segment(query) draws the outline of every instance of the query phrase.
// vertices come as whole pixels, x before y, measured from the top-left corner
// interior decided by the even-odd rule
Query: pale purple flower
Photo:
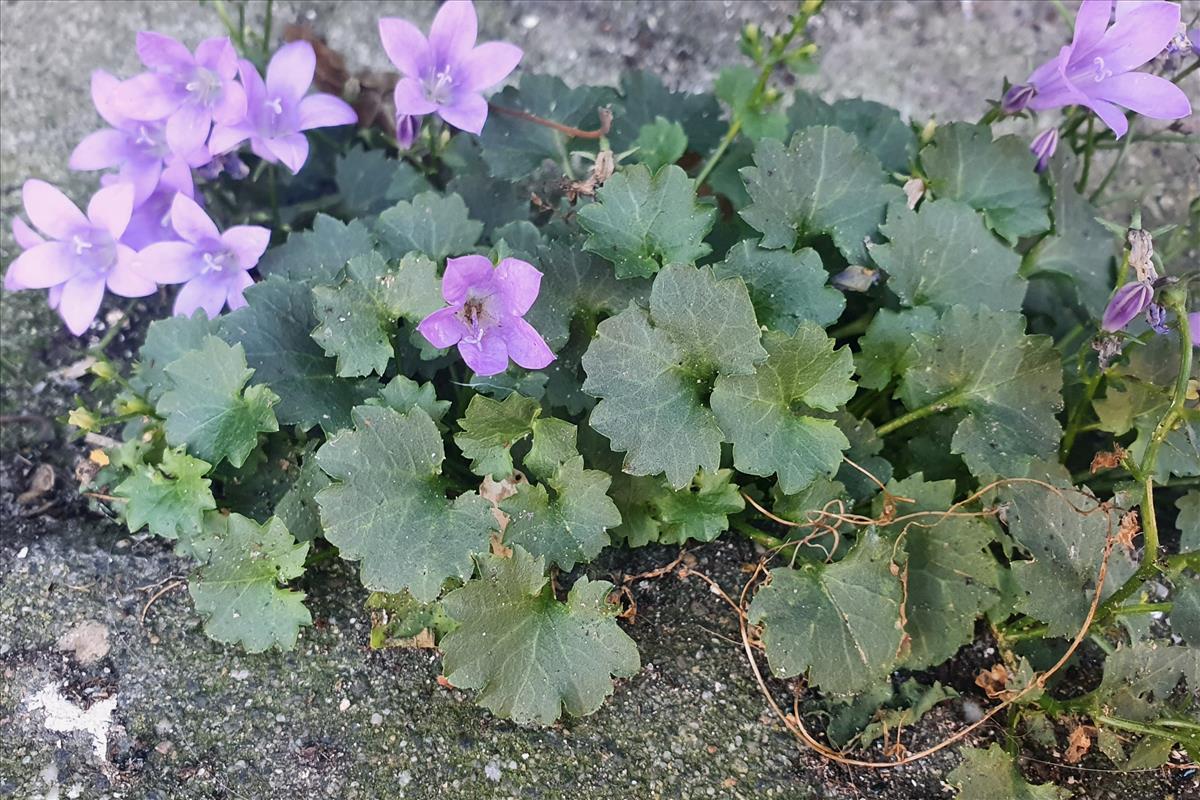
[[[476,46],[477,20],[474,5],[468,0],[448,0],[440,8],[432,24],[428,39],[410,22],[396,18],[380,18],[379,23],[380,36],[387,55],[403,76],[397,83],[394,94],[398,125],[401,116],[420,116],[435,113],[452,126],[474,134],[481,133],[489,109],[481,92],[503,81],[515,68],[523,56],[521,49],[509,43],[491,42]]]
[[[1200,347],[1200,312],[1193,312],[1188,314],[1188,321],[1190,338],[1194,347]]]
[[[509,358],[525,369],[542,369],[556,358],[541,336],[523,317],[538,296],[542,273],[525,261],[508,257],[494,267],[489,259],[480,255],[470,255],[448,260],[442,283],[443,298],[450,305],[427,316],[417,328],[434,347],[445,348],[457,345],[463,360],[478,376],[491,376],[507,370]]]
[[[422,123],[422,117],[403,114],[397,114],[395,123],[397,144],[401,150],[407,150],[411,148],[416,138]]]
[[[1036,91],[1029,83],[1015,85],[1009,88],[1004,95],[1001,102],[1001,110],[1006,114],[1012,115],[1023,111],[1036,92]]]
[[[51,288],[51,305],[56,306],[68,329],[77,336],[84,333],[95,318],[106,290],[123,297],[139,297],[151,294],[156,287],[154,282],[143,277],[134,269],[135,252],[121,241],[132,214],[134,191],[132,184],[122,183],[100,189],[89,202],[86,215],[60,191],[43,180],[27,180],[22,190],[25,213],[45,238],[38,243],[38,235],[22,226],[18,242],[27,247],[11,264],[5,276],[4,287],[10,290]]]
[[[164,168],[158,186],[147,200],[135,207],[122,241],[138,251],[154,243],[179,239],[171,225],[171,207],[177,193],[191,197],[196,195],[191,171],[183,160],[175,159]]]
[[[193,168],[208,162],[209,154],[205,146],[212,124],[234,124],[246,115],[246,94],[235,79],[238,71],[237,55],[228,37],[210,38],[201,42],[193,55],[183,44],[168,36],[152,32],[138,32],[137,51],[143,63],[152,70],[123,82],[113,95],[120,114],[135,120],[165,120],[166,141],[172,152],[186,159]]]
[[[244,118],[215,126],[209,144],[210,152],[215,155],[227,152],[249,138],[254,154],[271,163],[282,162],[294,173],[298,172],[308,158],[309,144],[303,131],[318,128],[354,124],[358,116],[351,106],[333,95],[321,93],[305,96],[313,82],[316,60],[312,44],[301,40],[284,45],[270,59],[265,82],[250,61],[242,60],[238,65],[245,91],[246,111]]]
[[[216,156],[207,164],[197,169],[197,174],[206,180],[215,180],[222,174],[228,174],[232,180],[239,181],[249,176],[249,168],[236,152],[231,152]]]
[[[1145,313],[1145,318],[1147,323],[1156,334],[1164,336],[1170,334],[1170,328],[1167,324],[1167,312],[1165,307],[1157,303],[1151,302],[1147,307]]]
[[[1110,26],[1114,0],[1083,0],[1077,13],[1073,40],[1055,57],[1035,70],[1026,82],[1036,91],[1026,104],[1029,109],[1040,111],[1080,104],[1095,112],[1119,139],[1127,131],[1128,125],[1122,107],[1154,119],[1179,119],[1191,114],[1190,102],[1182,89],[1162,77],[1132,71],[1158,56],[1175,36],[1180,22],[1180,6],[1166,0],[1120,0],[1116,4],[1116,22]]]
[[[22,250],[27,250],[47,241],[32,228],[20,216],[14,216],[12,220],[12,232],[14,240]],[[58,284],[48,288],[48,304],[53,309],[57,308],[61,295],[63,284]],[[19,285],[15,277],[10,273],[6,274],[3,285],[5,289],[13,291],[31,288],[23,285]]]
[[[1110,332],[1121,330],[1153,303],[1154,289],[1150,281],[1140,280],[1127,283],[1115,292],[1103,314],[1101,325],[1102,330]]]
[[[232,310],[246,305],[243,290],[254,283],[248,271],[256,265],[269,244],[271,230],[258,226],[234,226],[221,233],[211,219],[195,201],[181,194],[175,197],[170,214],[173,228],[182,241],[166,242],[150,245],[137,254],[136,266],[143,275],[163,284],[184,283],[174,303],[173,313],[190,316],[197,308],[203,308],[209,318],[215,318],[226,305]]]
[[[1036,172],[1043,172],[1048,165],[1050,159],[1056,151],[1059,139],[1059,133],[1057,127],[1052,127],[1039,134],[1033,141],[1030,149],[1037,159],[1035,167]]]
[[[83,139],[71,154],[69,164],[71,169],[84,171],[119,168],[119,179],[135,186],[135,205],[144,202],[157,187],[165,161],[180,161],[179,157],[172,155],[166,140],[166,124],[162,121],[135,120],[121,114],[114,99],[114,93],[122,82],[102,69],[92,73],[91,92],[94,105],[100,115],[111,127],[94,132]]]

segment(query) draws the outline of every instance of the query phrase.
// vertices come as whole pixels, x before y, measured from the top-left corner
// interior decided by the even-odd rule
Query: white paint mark
[[[92,738],[94,752],[98,760],[105,761],[107,752],[109,730],[117,703],[116,695],[97,702],[85,711],[64,697],[55,684],[49,684],[39,692],[26,700],[29,710],[45,710],[45,726],[48,730],[65,733],[79,731],[87,732]]]

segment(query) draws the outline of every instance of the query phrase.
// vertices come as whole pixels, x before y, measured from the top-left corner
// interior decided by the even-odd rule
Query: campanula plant
[[[292,647],[312,621],[296,579],[337,557],[354,565],[373,613],[372,646],[436,645],[447,683],[473,691],[493,714],[532,724],[591,713],[641,669],[632,580],[616,591],[607,550],[656,546],[667,566],[653,576],[696,576],[689,552],[719,537],[743,539],[744,587],[710,585],[739,609],[735,631],[770,700],[795,693],[798,710],[779,721],[824,758],[854,746],[859,766],[897,766],[938,751],[898,747],[870,753],[883,719],[911,720],[973,691],[984,718],[956,729],[956,741],[994,723],[1012,733],[1012,748],[970,749],[947,781],[983,796],[1034,795],[1013,754],[1051,719],[1121,734],[1103,753],[1121,766],[1164,762],[1177,746],[1200,758],[1195,692],[1200,674],[1200,423],[1194,245],[1200,222],[1150,218],[1109,187],[1138,188],[1124,161],[1148,139],[1163,147],[1186,139],[1194,124],[1181,84],[1200,67],[1175,3],[1083,0],[1060,52],[1015,85],[1005,82],[978,123],[912,120],[879,103],[783,90],[816,56],[808,29],[822,2],[805,0],[791,16],[742,31],[744,62],[721,72],[709,93],[676,92],[648,72],[628,72],[616,86],[575,86],[528,69],[516,44],[481,39],[473,4],[448,0],[426,32],[406,19],[381,18],[377,46],[397,70],[386,79],[351,71],[312,31],[290,28],[287,43],[237,27],[196,47],[146,32],[136,44],[148,72],[124,81],[96,72],[92,97],[107,126],[78,145],[72,167],[107,171],[86,214],[48,183],[28,180],[6,290],[44,289],[73,334],[88,337],[105,292],[137,299],[133,320],[169,300],[175,315],[151,321],[131,367],[100,361],[112,408],[78,408],[72,421],[117,437],[86,484],[131,529],[167,539],[196,565],[187,585],[209,636],[253,651]],[[987,661],[974,684],[948,688],[931,677],[974,643]],[[1092,680],[1060,682],[1064,669],[1103,671]]]

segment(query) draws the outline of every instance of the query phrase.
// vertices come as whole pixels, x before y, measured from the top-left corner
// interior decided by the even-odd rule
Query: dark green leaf
[[[337,186],[343,208],[351,215],[357,217],[367,216],[378,213],[399,201],[412,199],[417,194],[430,189],[428,181],[406,160],[388,158],[383,150],[353,147],[337,158],[335,170]]]
[[[300,457],[299,470],[293,481],[276,506],[275,515],[283,522],[298,541],[307,542],[314,540],[323,534],[315,495],[330,484],[330,478],[320,469],[315,456],[316,448],[315,444],[310,443]]]
[[[292,232],[285,243],[267,251],[257,265],[258,272],[265,277],[277,276],[287,280],[313,284],[332,282],[349,259],[370,252],[374,249],[374,241],[367,227],[359,220],[344,223],[323,214],[317,214],[312,230]]]
[[[367,404],[372,405],[378,404],[389,407],[403,414],[408,412],[415,407],[419,407],[427,413],[434,422],[440,424],[452,402],[438,399],[432,382],[420,384],[403,375],[398,375],[380,390],[379,397],[367,399]]]
[[[149,325],[144,342],[139,352],[138,360],[131,382],[135,390],[144,395],[149,402],[156,403],[172,385],[165,371],[165,367],[189,351],[198,349],[208,335],[214,332],[215,327],[203,310],[198,309],[191,317],[176,315],[153,321]]]
[[[999,744],[992,744],[987,749],[969,748],[963,750],[964,761],[947,775],[947,781],[958,788],[957,800],[1060,800],[1067,800],[1072,794],[1051,784],[1032,785],[1025,780],[1016,761]]]
[[[670,165],[653,174],[643,165],[635,165],[618,171],[597,192],[597,202],[582,208],[579,213],[580,224],[590,235],[583,247],[613,263],[619,278],[650,277],[666,264],[690,264],[709,253],[712,248],[702,240],[711,230],[716,210],[697,205],[694,183],[680,167]]]
[[[844,294],[827,284],[828,275],[816,251],[806,248],[794,253],[781,250],[767,250],[760,248],[755,240],[745,240],[730,248],[723,262],[713,265],[714,273],[721,279],[739,276],[745,281],[760,325],[791,335],[802,321],[810,321],[824,327],[838,319],[845,306]]]
[[[745,503],[736,484],[732,483],[733,470],[722,469],[714,472],[699,471],[689,486],[675,491],[662,478],[633,476],[622,473],[614,474],[611,495],[621,512],[622,524],[612,532],[614,539],[623,540],[631,547],[640,547],[652,542],[667,544],[683,544],[690,539],[703,542],[713,541],[728,529],[728,516],[744,509]]]
[[[609,136],[614,150],[623,151],[632,147],[644,126],[652,123],[659,117],[681,124],[687,134],[690,150],[704,155],[717,145],[725,131],[725,124],[721,119],[721,108],[713,95],[670,91],[665,88],[659,78],[648,70],[623,73],[620,79],[620,98],[614,110],[614,118]]]
[[[870,389],[883,390],[890,384],[893,378],[903,375],[908,368],[916,333],[931,334],[937,326],[938,313],[926,305],[900,311],[881,309],[871,321],[866,333],[859,339],[860,352],[854,357],[860,386]]]
[[[1200,491],[1194,490],[1179,499],[1176,503],[1179,513],[1176,525],[1181,534],[1179,552],[1188,552],[1200,550]]]
[[[454,439],[464,456],[471,460],[471,471],[480,476],[490,475],[494,480],[501,480],[512,474],[514,466],[510,450],[514,444],[528,436],[532,431],[533,420],[540,415],[540,407],[537,401],[513,392],[500,402],[480,394],[472,397],[464,416],[459,422],[461,431],[455,434]]]
[[[525,471],[540,480],[547,480],[553,476],[560,466],[578,455],[577,442],[577,428],[574,424],[554,418],[539,418],[532,422],[532,446],[523,460]]]
[[[903,121],[897,110],[875,102],[854,98],[838,100],[829,105],[815,95],[798,90],[787,113],[793,130],[816,126],[833,126],[855,135],[861,145],[879,159],[884,169],[890,172],[907,172],[911,161],[916,152],[917,138],[911,127]]]
[[[687,149],[687,137],[683,128],[679,123],[669,121],[660,116],[654,122],[643,125],[634,144],[638,148],[635,158],[654,172],[669,164],[673,164],[681,158]]]
[[[419,601],[435,600],[446,578],[466,579],[472,572],[471,554],[487,551],[494,522],[488,503],[472,491],[448,501],[440,474],[444,453],[442,438],[429,416],[418,407],[403,415],[386,407],[362,406],[353,409],[354,428],[332,437],[317,453],[318,465],[336,481],[316,495],[326,539],[340,548],[342,558],[361,561],[360,580],[369,589],[388,592],[410,591]]]
[[[158,467],[143,465],[114,489],[113,494],[128,500],[124,507],[124,514],[130,533],[146,527],[154,534],[172,540],[180,539],[186,542],[200,534],[204,512],[217,508],[211,489],[211,481],[204,477],[211,468],[211,464],[189,456],[181,449],[164,451],[162,462]]]
[[[374,226],[382,250],[389,259],[399,259],[414,251],[437,261],[470,252],[482,234],[483,224],[469,218],[467,207],[462,198],[456,194],[441,196],[433,192],[425,192],[417,195],[411,202],[400,202],[380,214]]]
[[[761,141],[754,155],[755,166],[741,170],[752,204],[739,213],[750,225],[764,234],[760,246],[771,249],[792,248],[798,243],[807,245],[820,235],[829,235],[841,253],[852,263],[863,263],[867,255],[865,240],[876,235],[890,202],[904,198],[900,188],[889,184],[876,157],[861,149],[854,136],[836,128],[814,127],[797,132],[787,147],[773,139]]]
[[[1171,630],[1182,637],[1192,648],[1200,648],[1200,577],[1184,575],[1176,579],[1172,596],[1173,604],[1170,615]]]
[[[579,717],[594,712],[613,690],[611,676],[630,677],[641,668],[636,645],[616,624],[617,608],[606,601],[613,584],[581,577],[575,582],[565,604],[556,600],[544,575],[544,560],[534,558],[518,546],[510,559],[486,554],[477,559],[480,577],[446,596],[443,602],[447,611],[461,625],[442,640],[443,670],[450,683],[459,688],[481,689],[477,702],[496,714],[523,723],[552,724],[563,712]]]

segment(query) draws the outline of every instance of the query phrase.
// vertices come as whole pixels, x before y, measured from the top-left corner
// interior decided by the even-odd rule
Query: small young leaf
[[[383,405],[404,414],[417,406],[425,411],[435,423],[440,424],[452,402],[438,399],[433,384],[429,382],[421,384],[403,375],[397,375],[381,389],[377,398],[370,398],[366,401],[368,405]]]
[[[138,361],[131,383],[136,390],[144,395],[149,402],[156,403],[172,384],[164,368],[189,351],[199,349],[206,337],[214,332],[215,327],[203,310],[199,309],[190,317],[176,315],[151,322],[147,331],[145,340],[139,352]]]
[[[593,559],[611,541],[607,531],[621,524],[621,515],[607,494],[611,481],[608,473],[584,468],[582,457],[577,456],[558,467],[554,475],[543,484],[520,483],[514,496],[501,501],[500,508],[511,517],[504,534],[504,543],[519,545],[536,557],[541,558],[565,571],[573,569],[576,563]]]
[[[1062,361],[1048,336],[1025,336],[1024,319],[1019,313],[953,307],[944,313],[933,333],[916,333],[899,393],[907,408],[914,409],[933,404],[966,410],[966,416],[956,429],[950,448],[961,455],[974,475],[1023,475],[1033,459],[1054,457],[1062,431],[1054,413],[1061,408]]]
[[[990,126],[958,122],[938,127],[931,142],[920,152],[920,161],[934,196],[958,199],[981,212],[989,227],[1013,244],[1020,238],[1044,232],[1050,228],[1049,196],[1034,168],[1037,160],[1023,141],[1014,135],[1006,135],[994,140]]]
[[[1049,783],[1038,785],[1029,784],[1022,775],[1016,761],[999,744],[992,744],[987,749],[969,748],[963,750],[964,761],[947,775],[947,781],[958,788],[957,800],[1067,800],[1072,794]]]
[[[887,221],[879,230],[888,238],[888,243],[870,246],[871,257],[888,273],[888,287],[897,294],[905,306],[929,305],[941,309],[958,304],[967,307],[981,306],[997,310],[1019,311],[1025,294],[1025,282],[1017,275],[1021,265],[1020,256],[999,242],[987,229],[971,207],[954,200],[942,199],[924,203],[917,212],[910,211],[902,202],[889,206]]]
[[[636,645],[616,624],[616,609],[606,599],[614,587],[609,582],[578,578],[564,604],[551,593],[542,558],[537,560],[517,546],[510,559],[486,554],[477,558],[480,577],[447,595],[442,603],[451,617],[461,624],[441,641],[444,674],[453,686],[481,690],[477,702],[498,715],[522,723],[552,724],[564,710],[575,717],[593,713],[613,690],[611,677],[630,677],[641,668]]]
[[[884,390],[894,377],[902,376],[908,368],[916,333],[930,334],[935,330],[938,320],[938,313],[928,305],[897,311],[881,308],[871,321],[866,332],[859,340],[860,351],[855,357],[856,368],[860,377],[859,385],[869,389]]]
[[[664,166],[677,162],[687,150],[687,137],[683,128],[679,123],[670,121],[658,116],[654,122],[643,125],[634,144],[638,149],[635,158],[649,168],[651,172],[656,172]]]
[[[316,495],[326,538],[340,548],[342,559],[361,561],[360,578],[366,588],[390,593],[408,589],[421,602],[436,599],[446,578],[466,579],[472,572],[471,554],[486,551],[494,523],[489,504],[472,491],[448,501],[439,474],[444,455],[442,438],[429,416],[418,407],[403,415],[387,407],[361,406],[353,409],[354,428],[330,438],[317,452],[318,465],[336,481]]]
[[[181,539],[185,542],[200,534],[204,512],[217,508],[211,489],[211,481],[204,477],[212,467],[209,463],[189,456],[181,449],[165,450],[160,467],[142,465],[112,491],[114,495],[128,499],[124,512],[128,529],[133,533],[147,526],[151,533],[172,540]]]
[[[257,265],[258,272],[265,277],[275,276],[291,281],[313,284],[332,282],[340,270],[351,258],[371,252],[374,248],[374,241],[367,227],[359,219],[346,223],[319,213],[314,220],[312,230],[292,232],[285,243],[267,251]]]
[[[377,252],[351,259],[347,266],[345,279],[336,287],[319,286],[313,289],[314,309],[319,322],[311,337],[324,348],[326,355],[337,357],[337,373],[339,377],[355,377],[384,372],[393,355],[391,339],[396,333],[397,320],[403,319],[415,324],[444,305],[434,262],[419,254],[411,252],[396,264],[390,264]]]
[[[781,489],[788,494],[801,490],[818,476],[832,477],[841,463],[842,453],[850,443],[832,420],[815,418],[806,413],[811,407],[831,412],[855,394],[853,358],[848,347],[835,350],[835,343],[815,323],[805,322],[790,336],[770,330],[763,335],[762,343],[769,356],[752,375],[718,377],[710,400],[719,425],[734,445],[734,464],[739,471],[762,476],[778,475]]]
[[[691,264],[712,250],[703,240],[712,227],[717,211],[697,205],[694,183],[680,167],[670,165],[653,174],[643,165],[635,165],[618,171],[597,192],[597,202],[582,208],[579,213],[580,224],[590,235],[583,247],[595,253],[615,264],[617,278],[650,277],[666,264]]]
[[[461,431],[455,434],[454,439],[464,456],[471,459],[471,471],[480,476],[490,475],[494,480],[502,480],[512,473],[514,466],[510,450],[514,444],[528,436],[532,431],[533,420],[541,414],[537,401],[512,392],[501,402],[480,394],[472,396],[464,417],[459,422]]]
[[[541,480],[546,480],[552,477],[560,466],[578,455],[577,444],[577,428],[574,424],[555,418],[543,418],[532,421],[532,444],[530,450],[523,460],[523,466],[526,472]]]
[[[215,336],[207,336],[199,349],[187,352],[164,369],[173,387],[161,397],[156,408],[165,419],[164,427],[167,441],[173,446],[186,445],[193,454],[214,465],[227,458],[234,467],[240,467],[257,444],[259,433],[278,431],[279,427],[273,408],[279,399],[269,388],[259,385],[243,388],[255,371],[246,367],[246,357],[241,345],[230,346]]]
[[[729,528],[728,516],[743,510],[746,505],[737,485],[732,482],[733,470],[724,469],[713,472],[699,471],[689,486],[675,491],[662,478],[633,476],[622,473],[614,474],[610,493],[621,513],[623,523],[611,532],[615,540],[623,540],[631,547],[640,547],[652,542],[681,545],[692,539],[702,542],[713,541]]]
[[[751,102],[759,77],[759,70],[746,66],[733,66],[722,69],[714,84],[714,94],[729,106],[732,118],[741,122],[742,130],[748,138],[755,141],[765,138],[784,140],[787,135],[787,118],[781,110],[766,110],[754,107]]]
[[[329,434],[349,424],[351,408],[373,394],[373,387],[363,382],[338,378],[335,373],[335,361],[327,357],[310,335],[317,323],[312,306],[312,291],[303,284],[272,278],[245,289],[247,306],[221,318],[219,334],[225,341],[235,343],[245,348],[247,362],[255,371],[255,379],[273,389],[281,397],[276,413],[281,424],[296,424],[305,429],[319,426]]]
[[[810,244],[816,236],[827,234],[849,262],[862,264],[867,256],[865,240],[875,235],[891,202],[904,199],[900,187],[889,185],[876,157],[860,148],[854,136],[837,128],[813,127],[796,132],[788,146],[774,139],[760,141],[754,155],[755,166],[740,170],[753,203],[740,212],[747,223],[764,234],[759,246],[771,249],[792,249],[797,243]]]
[[[713,266],[716,276],[722,279],[739,276],[745,281],[760,324],[767,328],[791,335],[802,321],[810,321],[824,327],[838,319],[845,306],[845,296],[827,283],[828,275],[816,251],[806,248],[794,253],[781,250],[766,250],[758,247],[756,240],[743,240],[729,250],[724,261]]]
[[[623,73],[619,81],[621,98],[614,109],[612,128],[609,134],[613,149],[619,152],[632,148],[644,126],[654,123],[660,117],[668,121],[679,123],[687,134],[689,149],[698,154],[706,154],[718,144],[725,131],[720,105],[712,95],[687,92],[674,92],[666,89],[659,78],[648,70]]]
[[[441,196],[434,192],[425,192],[418,195],[410,202],[400,202],[380,214],[374,226],[382,252],[390,259],[397,260],[412,252],[420,253],[436,261],[470,252],[483,232],[483,224],[469,218],[468,210],[462,198],[456,194]]]
[[[725,437],[703,397],[715,376],[752,374],[756,363],[766,358],[749,296],[740,280],[717,281],[711,269],[672,264],[659,273],[652,288],[649,311],[631,304],[623,313],[602,322],[582,362],[587,375],[583,390],[601,399],[593,411],[589,424],[610,439],[613,450],[626,453],[624,470],[635,475],[653,475],[664,471],[670,484],[679,489],[690,482],[698,469],[717,470],[720,458],[720,444]]]
[[[833,126],[855,135],[861,146],[876,156],[886,171],[893,172],[907,172],[911,161],[916,152],[917,139],[912,127],[903,121],[898,111],[882,104],[855,98],[840,99],[829,105],[815,95],[802,91],[796,91],[794,101],[788,110],[788,116],[793,130],[816,126]]]
[[[845,558],[830,565],[811,563],[792,568],[780,567],[770,571],[770,583],[759,590],[751,604],[749,622],[763,625],[763,642],[772,671],[784,679],[808,672],[810,682],[827,694],[846,695],[861,692],[887,676],[895,665],[902,644],[900,583],[890,570],[893,545],[881,539],[873,529],[868,529]]]
[[[238,514],[231,514],[222,535],[206,540],[209,556],[189,581],[189,589],[198,611],[205,619],[204,631],[219,642],[242,644],[248,652],[261,652],[273,646],[286,650],[294,647],[300,626],[311,625],[311,615],[303,604],[305,593],[281,588],[279,584],[298,577],[303,573],[308,543],[298,544],[280,520],[272,518],[263,526]]]

